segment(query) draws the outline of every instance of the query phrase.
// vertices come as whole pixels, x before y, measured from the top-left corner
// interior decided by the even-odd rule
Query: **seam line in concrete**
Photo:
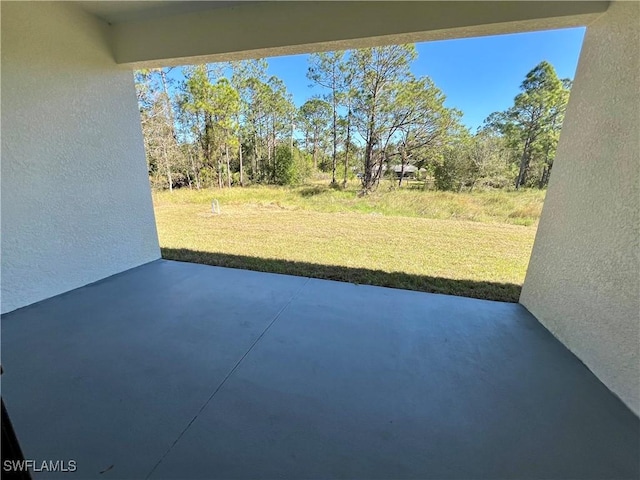
[[[148,480],[157,468],[167,456],[173,448],[180,440],[213,398],[219,392],[226,382],[237,369],[243,361],[281,315],[306,286],[311,279],[307,277],[305,281],[299,288],[276,314],[263,331],[250,346],[224,378],[191,420],[174,441],[146,476],[144,480]]]

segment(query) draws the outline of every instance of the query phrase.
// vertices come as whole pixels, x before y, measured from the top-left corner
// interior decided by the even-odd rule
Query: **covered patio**
[[[28,458],[76,460],[76,478],[413,478],[428,479],[532,478],[635,478],[639,476],[640,425],[637,417],[521,305],[159,260],[13,312],[3,317],[3,396]]]
[[[2,2],[2,192],[1,233],[2,393],[26,458],[38,461],[76,461],[77,473],[35,474],[36,478],[73,475],[77,478],[432,478],[555,478],[637,479],[640,474],[640,142],[640,103],[640,7],[637,2],[578,1],[558,2]],[[174,262],[161,260],[132,73],[135,69],[571,27],[587,26],[585,38],[520,304],[510,304]]]

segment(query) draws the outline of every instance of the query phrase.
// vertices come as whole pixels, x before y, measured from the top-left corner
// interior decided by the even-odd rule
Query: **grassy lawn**
[[[381,191],[365,198],[357,198],[355,189],[342,191],[314,185],[292,189],[269,187],[258,187],[215,190],[160,192],[154,194],[154,206],[163,258],[217,265],[346,281],[361,284],[369,284],[506,301],[517,301],[528,263],[544,192],[484,192],[459,194],[413,190]],[[222,213],[216,216],[211,213],[212,198],[219,199]]]

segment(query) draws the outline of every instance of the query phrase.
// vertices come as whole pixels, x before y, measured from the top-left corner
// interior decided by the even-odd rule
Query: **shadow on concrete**
[[[388,272],[370,269],[308,263],[277,259],[245,256],[213,252],[205,252],[186,249],[161,248],[162,257],[171,260],[258,271],[333,280],[366,285],[372,285],[443,294],[507,302],[518,302],[521,286],[515,284],[453,279],[418,275],[399,272]]]

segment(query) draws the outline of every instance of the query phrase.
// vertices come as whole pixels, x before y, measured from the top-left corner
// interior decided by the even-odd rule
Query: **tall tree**
[[[275,154],[277,146],[286,139],[290,141],[297,111],[293,103],[292,96],[287,90],[283,81],[277,77],[271,76],[267,82],[267,140],[267,158],[269,167],[271,174],[271,181],[275,183],[275,175],[278,158]]]
[[[343,188],[346,188],[348,180],[349,162],[349,156],[352,151],[352,114],[353,102],[355,95],[355,90],[352,85],[355,77],[355,73],[352,62],[345,61],[341,67],[342,78],[344,83],[344,87],[340,97],[340,102],[344,107],[346,111],[344,116],[341,120],[341,125],[344,131],[344,169]]]
[[[184,69],[185,82],[183,84],[183,89],[179,104],[185,115],[189,115],[188,122],[191,128],[191,133],[198,143],[199,149],[198,155],[202,160],[203,168],[214,170],[213,164],[216,147],[215,143],[213,113],[214,107],[212,102],[213,96],[213,85],[210,80],[205,64],[192,67],[188,67]],[[218,178],[218,186],[222,179]]]
[[[215,125],[219,133],[224,151],[224,157],[226,164],[226,172],[227,186],[231,187],[232,178],[230,163],[230,148],[235,150],[239,145],[237,134],[239,128],[238,121],[238,116],[240,109],[239,95],[227,79],[223,77],[218,80],[214,85],[212,91],[212,102]],[[220,166],[219,168],[219,183],[221,184]]]
[[[230,165],[229,149],[233,142],[232,138],[236,128],[235,120],[239,109],[239,96],[226,78],[220,78],[215,84],[210,80],[207,68],[203,64],[190,69],[184,87],[184,93],[181,104],[186,112],[190,113],[193,117],[193,133],[198,140],[205,165],[210,168],[215,168],[218,187],[222,187],[224,182],[223,175],[223,160],[227,165],[227,184],[230,185]]]
[[[148,161],[151,170],[156,172],[163,171],[166,178],[168,190],[173,190],[174,182],[179,175],[179,170],[183,169],[181,154],[177,139],[173,112],[166,74],[168,70],[162,69],[138,70],[135,76],[143,133]]]
[[[513,106],[506,111],[493,113],[486,121],[486,125],[507,137],[512,147],[519,152],[519,169],[515,184],[516,189],[532,183],[542,186],[546,185],[555,154],[555,150],[568,100],[571,81],[559,79],[551,63],[543,61],[527,74],[520,88],[522,92],[515,97]],[[534,164],[541,165],[541,174],[537,182],[529,177]]]
[[[327,89],[331,92],[326,96],[330,103],[332,108],[332,185],[336,185],[337,150],[338,142],[337,138],[339,97],[343,91],[347,86],[344,61],[345,55],[345,51],[333,51],[312,54],[309,59],[310,65],[308,70],[307,77],[314,82],[322,87]]]
[[[239,94],[240,106],[237,119],[239,126],[238,133],[239,147],[238,151],[239,159],[239,174],[240,186],[244,185],[244,142],[255,141],[256,122],[260,119],[256,114],[255,105],[257,99],[254,88],[258,82],[263,82],[266,80],[267,62],[264,58],[263,59],[249,60],[231,62],[230,67],[232,71],[231,82],[233,86]],[[252,171],[253,176],[255,173],[255,167]],[[254,168],[256,159],[254,157]]]
[[[406,167],[418,151],[422,157],[428,155],[435,150],[444,148],[448,143],[450,139],[460,128],[459,123],[461,112],[444,106],[445,96],[435,85],[431,79],[427,77],[416,79],[409,77],[406,81],[401,82],[394,93],[390,108],[392,122],[389,131],[394,143],[393,150],[389,153],[389,157],[395,156],[399,158],[401,167],[398,182],[398,187],[402,185]]]
[[[414,44],[407,44],[363,49],[353,51],[349,59],[351,70],[354,74],[353,85],[355,92],[353,99],[353,121],[365,143],[364,156],[364,171],[362,179],[363,192],[367,192],[373,188],[379,180],[386,157],[386,149],[393,134],[393,101],[394,93],[404,79],[410,76],[410,64],[417,56]]]
[[[318,165],[318,154],[322,139],[326,133],[327,127],[331,120],[332,108],[330,104],[319,98],[311,98],[302,105],[299,110],[299,116],[303,127],[305,131],[306,144],[310,154],[312,155],[313,166],[317,169]]]

